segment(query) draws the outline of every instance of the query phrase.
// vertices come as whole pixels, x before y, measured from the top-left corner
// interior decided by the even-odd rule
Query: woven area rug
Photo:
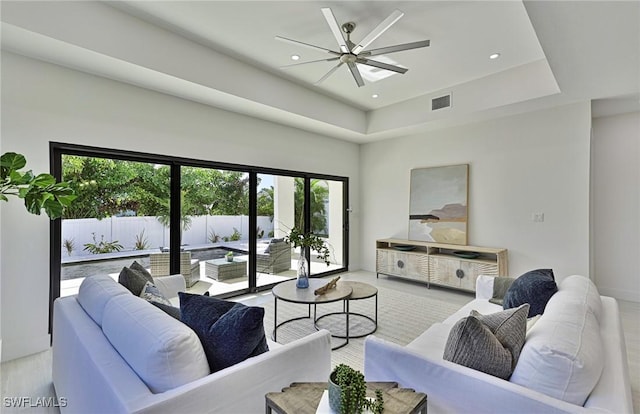
[[[406,345],[422,333],[434,323],[440,322],[456,311],[461,306],[441,300],[416,296],[386,288],[378,287],[378,327],[374,335],[401,345]],[[332,352],[332,366],[343,363],[361,371],[363,370],[363,338],[351,338],[348,345]],[[285,344],[316,331],[312,319],[302,319],[280,326],[277,333],[277,342]],[[308,315],[307,305],[278,301],[278,323],[293,318]],[[321,319],[318,324],[323,328],[327,328],[333,333],[343,334],[345,327],[345,316],[334,315]],[[350,301],[350,311],[373,317],[375,313],[375,298]],[[363,333],[373,328],[373,324],[366,319],[354,316],[350,320],[350,334]],[[273,331],[274,305],[272,300],[265,306],[265,331],[269,337]],[[342,311],[342,302],[316,306],[318,316]],[[345,340],[332,337],[332,347],[341,344]]]

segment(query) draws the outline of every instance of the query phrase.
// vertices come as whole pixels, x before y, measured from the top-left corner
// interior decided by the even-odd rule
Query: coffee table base
[[[289,319],[279,323],[277,323],[277,307],[278,299],[275,297],[274,306],[274,319],[275,325],[271,337],[274,342],[277,342],[277,329],[286,324],[299,320],[308,319],[312,319],[316,330],[322,329],[317,326],[318,317],[316,317],[317,313],[317,305],[313,304],[313,318],[311,315],[311,304],[308,305],[308,315]],[[332,350],[336,350],[348,345],[350,336],[349,333],[349,317],[350,315],[347,302],[345,313],[346,322],[346,335],[339,335],[331,333],[332,338],[344,339],[344,342],[331,348]]]

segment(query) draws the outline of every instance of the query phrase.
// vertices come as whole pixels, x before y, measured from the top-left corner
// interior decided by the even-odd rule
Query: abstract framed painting
[[[468,164],[414,169],[411,170],[410,187],[409,232],[409,240],[415,240],[462,245],[467,245],[468,197]]]

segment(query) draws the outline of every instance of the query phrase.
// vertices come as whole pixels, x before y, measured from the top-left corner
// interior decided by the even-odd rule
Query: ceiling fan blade
[[[316,60],[303,62],[280,66],[280,68],[289,68],[302,65],[313,63],[324,62],[335,61],[341,58],[339,57],[332,57],[334,58]]]
[[[313,49],[317,51],[319,51],[329,53],[336,55],[341,55],[341,53],[317,46],[306,43],[291,39],[280,36],[276,36],[275,39],[281,41],[289,43],[300,46],[302,46]]]
[[[356,55],[360,52],[375,40],[395,23],[399,19],[404,16],[404,13],[397,9],[396,9],[384,20],[377,26],[363,39],[353,48],[352,53]]]
[[[385,47],[362,52],[359,56],[375,56],[385,54],[393,53],[401,51],[419,48],[426,47],[430,46],[430,40],[424,40],[426,41],[421,41],[403,44]]]
[[[349,53],[349,49],[348,47],[342,31],[338,24],[336,19],[330,8],[322,8],[321,10],[328,24],[330,29],[340,48],[343,53]]]
[[[317,85],[321,83],[329,77],[341,66],[342,66],[343,62],[340,62],[335,66],[320,79],[316,82],[315,81],[315,85]]]
[[[383,69],[403,74],[409,70],[407,68],[403,68],[398,66],[391,65],[384,63],[372,60],[361,58],[359,58],[355,61],[358,63]]]
[[[364,82],[358,69],[356,64],[352,62],[347,62],[348,67],[350,70],[352,74],[354,79],[359,87],[360,87],[364,86]]]

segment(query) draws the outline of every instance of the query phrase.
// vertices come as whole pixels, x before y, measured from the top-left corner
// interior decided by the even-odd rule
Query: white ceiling
[[[477,79],[545,58],[522,2],[451,2],[377,1],[321,2],[317,1],[277,2],[266,1],[258,2],[173,2],[125,1],[122,7],[129,12],[186,36],[262,69],[304,84],[345,102],[367,110],[375,109]],[[274,40],[278,35],[337,51],[338,47],[320,10],[323,7],[330,7],[340,25],[346,22],[356,22],[356,28],[352,40],[360,40],[397,8],[406,14],[371,45],[369,49],[430,39],[430,47],[395,53],[384,56],[409,69],[405,75],[396,74],[384,80],[367,84],[359,89],[345,66],[319,86],[311,86],[334,66],[336,62],[321,62],[284,69],[280,66],[292,64],[291,55],[298,54],[303,62],[327,58],[326,53]],[[501,59],[490,60],[489,55],[495,52],[501,53]],[[374,93],[379,95],[378,99],[371,98]]]
[[[356,142],[366,142],[412,132],[583,100],[594,100],[594,114],[640,110],[640,2],[574,1],[391,1],[349,1],[329,2],[307,1],[217,1],[15,2],[2,1],[2,49],[233,111]],[[406,14],[368,48],[374,48],[429,39],[432,46],[387,55],[409,71],[358,88],[348,71],[342,68],[319,86],[312,85],[333,66],[324,61],[282,70],[281,66],[291,64],[290,55],[299,54],[303,61],[325,58],[322,53],[275,40],[276,34],[337,51],[337,46],[319,8],[330,6],[339,24],[350,20],[357,24],[352,40],[359,40],[396,8]],[[453,108],[431,112],[430,99],[444,93],[452,93]],[[494,51],[502,55],[497,61],[487,58]]]

